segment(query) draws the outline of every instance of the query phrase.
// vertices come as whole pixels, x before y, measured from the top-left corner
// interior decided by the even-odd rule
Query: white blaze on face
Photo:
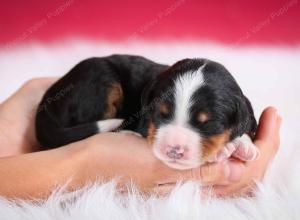
[[[192,97],[196,90],[200,88],[200,87],[204,85],[204,80],[202,70],[204,66],[201,66],[197,71],[191,72],[186,73],[181,76],[175,80],[175,114],[174,123],[178,125],[184,126],[188,126],[189,114],[189,110],[193,103],[192,102]]]
[[[175,109],[173,119],[170,123],[164,126],[160,127],[157,131],[153,149],[156,156],[166,164],[171,167],[178,169],[188,169],[196,167],[201,164],[201,155],[202,155],[200,143],[201,143],[201,136],[191,128],[189,124],[190,116],[190,109],[193,104],[192,96],[200,87],[204,85],[204,79],[202,71],[204,66],[203,64],[198,70],[184,73],[175,80],[175,91],[174,95],[175,101]],[[171,148],[172,155],[177,154],[173,152],[183,153],[180,158],[170,158],[169,154]]]

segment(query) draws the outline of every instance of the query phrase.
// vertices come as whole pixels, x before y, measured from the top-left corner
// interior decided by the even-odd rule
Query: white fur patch
[[[174,123],[178,125],[184,126],[188,125],[187,124],[189,113],[189,109],[193,103],[192,102],[191,98],[195,91],[204,85],[204,79],[202,71],[203,67],[204,69],[205,63],[204,65],[200,67],[197,71],[192,71],[184,74],[175,80],[175,114]]]
[[[202,71],[204,64],[197,70],[184,73],[183,75],[175,79],[175,113],[173,121],[167,126],[161,127],[157,131],[153,148],[154,154],[161,160],[170,167],[178,169],[187,169],[194,168],[198,166],[202,163],[201,158],[202,153],[201,148],[201,138],[198,133],[194,132],[190,127],[188,123],[189,117],[189,110],[193,103],[192,98],[197,89],[201,88],[204,84],[204,79]],[[189,151],[189,156],[175,161],[171,160],[162,149],[166,147],[173,147],[178,145],[188,150],[182,154],[186,155]]]
[[[153,145],[153,152],[155,156],[168,166],[172,168],[182,170],[194,168],[200,166],[202,162],[201,159],[202,155],[201,146],[199,146],[200,140],[200,136],[195,132],[189,129],[185,128],[181,126],[167,125],[168,126],[163,126],[159,128],[157,132],[155,137],[155,141]],[[179,145],[189,149],[189,154],[188,158],[184,158],[176,160],[169,158],[166,154],[162,152],[162,147],[166,145],[173,146]],[[184,151],[184,156],[186,153]]]
[[[244,134],[240,137],[239,137],[232,141],[232,144],[235,146],[236,150],[233,155],[238,158],[244,161],[250,161],[254,160],[259,157],[259,151],[250,138],[247,134]]]
[[[122,124],[124,120],[122,119],[108,119],[106,120],[102,120],[97,122],[97,125],[100,132],[108,132],[116,129]]]
[[[210,158],[209,158],[208,162],[212,162],[221,161],[225,160],[232,156],[233,156],[243,161],[252,161],[258,158],[260,154],[259,150],[258,149],[254,144],[251,139],[247,134],[243,134],[241,137],[237,137],[232,141],[228,143],[215,155]]]

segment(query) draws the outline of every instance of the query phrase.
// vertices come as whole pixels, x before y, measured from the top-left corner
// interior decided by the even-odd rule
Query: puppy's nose
[[[181,159],[184,155],[184,148],[180,146],[169,146],[166,152],[166,154],[169,158],[174,159]]]

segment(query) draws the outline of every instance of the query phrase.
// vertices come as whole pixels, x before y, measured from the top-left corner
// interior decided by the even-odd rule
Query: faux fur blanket
[[[0,72],[1,76],[0,87],[0,101],[2,101],[28,79],[37,76],[62,75],[75,64],[82,59],[93,56],[102,56],[114,53],[125,53],[142,55],[159,62],[171,64],[180,59],[187,57],[203,57],[218,61],[224,64],[234,75],[244,92],[252,102],[257,118],[265,106],[271,105],[276,106],[283,119],[282,135],[282,143],[278,154],[268,171],[264,181],[260,184],[254,198],[217,199],[202,200],[199,196],[200,187],[195,183],[187,183],[179,186],[167,197],[158,197],[144,198],[133,188],[129,195],[122,195],[117,193],[114,182],[93,185],[73,193],[64,193],[63,190],[57,190],[47,201],[9,201],[0,198],[0,220],[26,219],[30,220],[85,219],[144,219],[154,220],[165,219],[260,219],[264,220],[269,219],[300,219],[300,143],[299,139],[300,127],[300,95],[299,91],[300,83],[300,48],[266,48],[262,47],[240,48],[233,48],[216,45],[200,43],[178,43],[159,44],[143,42],[122,45],[100,42],[69,41],[58,45],[46,46],[34,44],[8,51],[0,50]]]

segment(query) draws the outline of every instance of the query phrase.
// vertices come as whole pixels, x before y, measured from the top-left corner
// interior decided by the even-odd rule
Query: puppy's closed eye
[[[161,116],[165,117],[169,115],[170,113],[170,107],[166,102],[162,102],[161,104],[160,102],[159,108],[159,112]]]

